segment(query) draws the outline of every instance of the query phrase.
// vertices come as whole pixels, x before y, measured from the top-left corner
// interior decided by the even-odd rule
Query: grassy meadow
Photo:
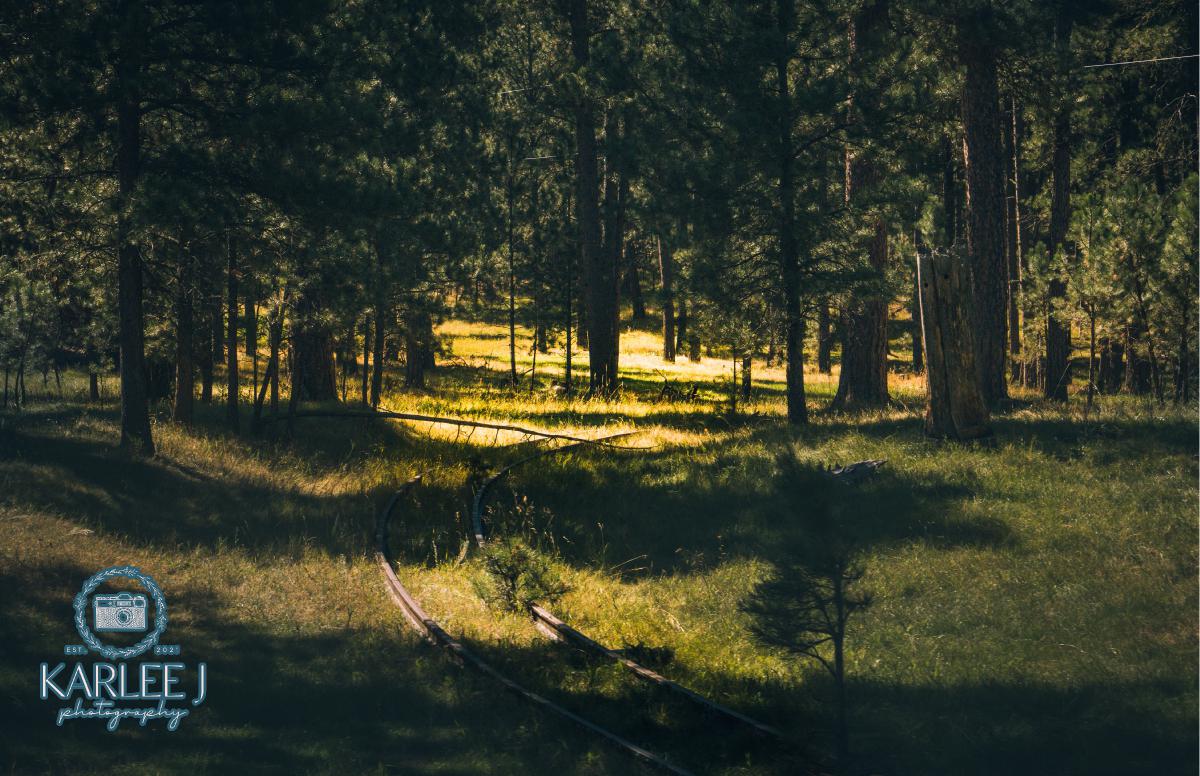
[[[994,446],[935,445],[921,437],[922,381],[900,370],[892,374],[893,409],[848,417],[825,413],[837,376],[806,374],[813,422],[801,430],[783,424],[782,368],[755,364],[753,400],[732,416],[726,402],[732,361],[719,355],[664,365],[653,331],[629,329],[622,338],[623,395],[616,401],[566,399],[548,386],[563,371],[561,348],[537,356],[535,387],[507,389],[507,330],[482,321],[450,320],[438,329],[446,350],[424,391],[404,391],[399,371],[388,374],[386,409],[506,421],[587,436],[637,431],[621,443],[642,449],[579,448],[518,467],[493,491],[486,516],[494,535],[521,535],[545,557],[567,590],[550,607],[569,623],[685,685],[783,730],[784,741],[760,740],[635,681],[626,671],[542,638],[529,620],[488,603],[488,574],[475,548],[465,548],[472,491],[487,474],[529,452],[521,435],[368,419],[299,419],[290,437],[280,422],[257,437],[223,430],[224,407],[199,405],[196,428],[179,429],[157,413],[158,456],[148,461],[119,454],[116,403],[88,404],[80,376],[67,374],[61,397],[51,384],[25,410],[0,413],[0,585],[11,597],[2,625],[0,773],[195,773],[625,774],[642,768],[595,738],[532,708],[420,641],[388,598],[371,550],[375,515],[399,485],[420,472],[424,482],[398,506],[390,534],[399,576],[431,615],[515,680],[698,774],[789,774],[830,770],[833,687],[819,665],[763,643],[749,600],[766,595],[797,553],[797,527],[823,509],[854,552],[871,605],[851,620],[847,640],[850,772],[896,774],[1078,774],[1195,773],[1197,765],[1197,413],[1108,396],[1086,420],[1078,396],[1065,408],[1020,395],[995,420]],[[37,698],[38,665],[74,642],[70,601],[87,575],[118,562],[138,565],[158,580],[172,608],[168,642],[183,645],[183,661],[209,664],[209,699],[173,733],[126,723],[116,734],[82,722],[55,728],[53,704]],[[819,466],[870,458],[888,459],[878,476],[851,488],[820,476]],[[663,381],[699,387],[696,401],[657,401]],[[527,331],[521,331],[519,370],[534,370]],[[781,477],[781,455],[797,461],[792,477]]]

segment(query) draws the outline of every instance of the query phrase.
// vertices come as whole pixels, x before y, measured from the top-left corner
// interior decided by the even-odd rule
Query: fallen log
[[[591,439],[564,434],[544,431],[513,425],[465,419],[388,411],[361,411],[353,410],[337,412],[333,411],[312,410],[295,412],[290,417],[298,419],[311,418],[382,418],[480,428],[501,431],[506,431],[551,439],[560,439],[581,444],[594,444],[618,449],[639,450],[653,449],[651,447],[639,446],[634,447],[609,444],[602,439]],[[264,424],[281,419],[277,417],[262,419]]]

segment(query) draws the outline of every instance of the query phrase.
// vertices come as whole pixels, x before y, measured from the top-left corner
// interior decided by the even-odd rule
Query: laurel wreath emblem
[[[105,658],[112,660],[137,657],[156,645],[167,626],[167,608],[165,598],[161,590],[153,579],[134,566],[115,566],[104,569],[88,579],[74,599],[75,623],[78,633],[88,647]],[[153,631],[136,644],[128,647],[116,647],[105,644],[98,639],[87,624],[86,617],[88,598],[93,591],[106,581],[115,577],[123,577],[138,580],[151,595],[155,603],[155,622]]]

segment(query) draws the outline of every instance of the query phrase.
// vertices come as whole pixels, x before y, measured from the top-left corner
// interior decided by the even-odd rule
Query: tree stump
[[[956,253],[932,253],[927,250],[918,250],[918,279],[922,332],[926,358],[927,398],[925,434],[932,437],[968,441],[992,436],[988,411],[981,394],[976,366],[972,318],[965,305],[972,297],[972,290],[961,259]]]

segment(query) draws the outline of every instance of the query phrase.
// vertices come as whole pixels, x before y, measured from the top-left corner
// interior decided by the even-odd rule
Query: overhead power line
[[[1151,63],[1166,61],[1179,60],[1199,57],[1200,54],[1185,55],[1148,59],[1095,64],[1082,66],[1085,68],[1095,68],[1119,66],[1136,64]]]

